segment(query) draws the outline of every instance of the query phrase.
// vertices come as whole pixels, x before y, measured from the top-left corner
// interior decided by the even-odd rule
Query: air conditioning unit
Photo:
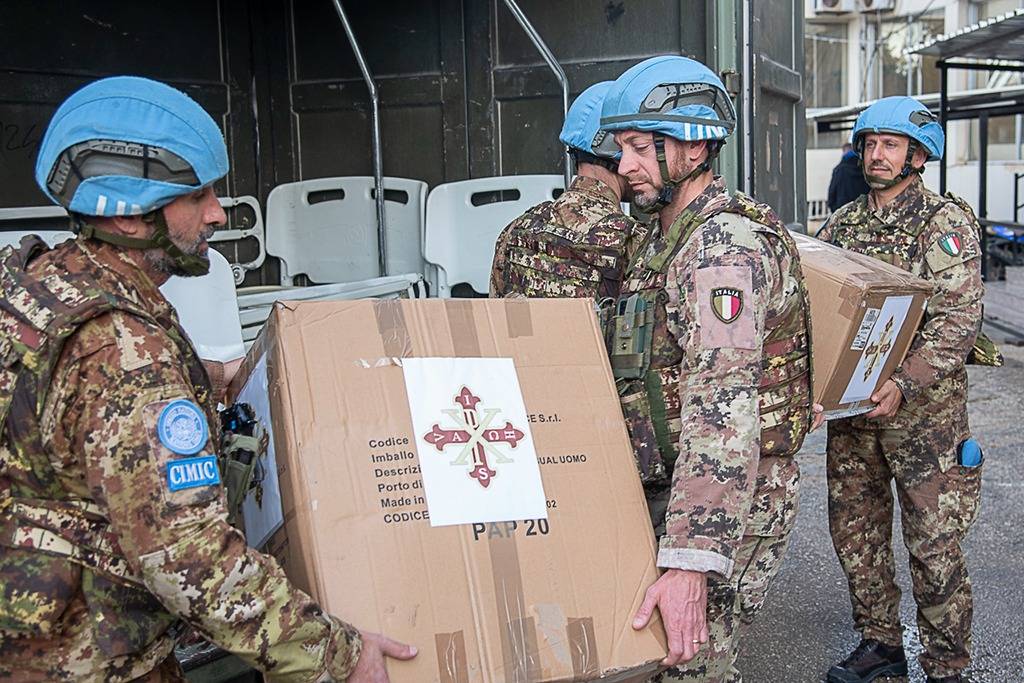
[[[814,9],[817,14],[835,14],[851,12],[856,10],[856,4],[857,0],[814,0]]]
[[[895,9],[896,0],[856,0],[857,8],[860,12],[888,11]]]

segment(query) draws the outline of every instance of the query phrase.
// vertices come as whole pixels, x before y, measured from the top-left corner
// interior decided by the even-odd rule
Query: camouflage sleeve
[[[352,670],[361,650],[359,631],[325,612],[306,594],[292,586],[275,560],[248,548],[243,535],[227,524],[224,498],[216,468],[210,424],[195,400],[175,348],[159,328],[123,313],[113,313],[86,324],[75,336],[92,335],[117,340],[76,361],[75,380],[94,393],[80,392],[81,398],[62,410],[61,427],[83,459],[90,495],[108,511],[111,527],[131,568],[142,576],[146,586],[170,612],[181,617],[217,645],[280,681],[311,681],[327,675],[342,681]]]
[[[947,376],[963,364],[974,343],[981,324],[983,287],[980,269],[980,248],[977,223],[956,205],[947,205],[932,220],[922,238],[927,277],[936,289],[927,303],[926,320],[913,341],[907,356],[892,377],[906,398],[913,398],[923,390]]]
[[[507,244],[510,232],[514,224],[510,224],[503,229],[496,240],[489,285],[489,298],[502,298],[504,295],[504,272]]]
[[[758,388],[762,375],[762,342],[765,326],[768,283],[761,253],[751,235],[749,244],[740,243],[734,234],[718,229],[709,221],[702,230],[702,239],[715,241],[687,264],[678,259],[671,265],[668,276],[669,307],[677,310],[677,337],[685,353],[681,370],[680,389],[682,432],[666,520],[666,532],[660,541],[658,566],[730,575],[752,503],[759,458]]]

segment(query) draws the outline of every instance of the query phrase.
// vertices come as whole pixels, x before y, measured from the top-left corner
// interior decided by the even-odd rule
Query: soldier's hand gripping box
[[[865,255],[845,250],[804,235],[794,233],[809,294],[811,308],[814,400],[824,406],[826,418],[831,419],[855,415],[870,411],[875,406],[869,398],[892,374],[904,358],[924,314],[927,301],[932,292],[931,284],[897,267]]]
[[[661,623],[638,632],[631,627],[632,616],[657,576],[654,538],[599,329],[588,300],[500,300],[372,300],[278,304],[234,385],[235,393],[272,424],[272,448],[258,495],[245,500],[246,535],[281,560],[288,575],[333,613],[355,625],[418,646],[420,654],[410,662],[388,662],[392,682],[643,681],[656,670],[666,651]]]

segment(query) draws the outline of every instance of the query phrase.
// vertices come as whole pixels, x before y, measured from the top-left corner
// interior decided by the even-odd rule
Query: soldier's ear
[[[912,158],[912,164],[914,168],[921,168],[927,160],[928,152],[922,146],[918,146]]]
[[[708,143],[706,140],[700,140],[696,141],[685,141],[681,142],[685,157],[689,162],[694,163],[700,160],[707,149]]]
[[[129,236],[138,236],[146,233],[148,227],[140,216],[112,216],[101,220],[106,223],[106,228],[101,228]]]

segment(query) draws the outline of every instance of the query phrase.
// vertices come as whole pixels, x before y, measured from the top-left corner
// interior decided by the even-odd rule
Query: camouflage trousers
[[[680,667],[670,669],[652,680],[662,683],[741,683],[743,679],[735,664],[743,630],[751,624],[764,603],[772,581],[779,571],[796,518],[798,469],[795,461],[787,458],[785,463],[778,463],[773,467],[785,469],[792,484],[773,499],[771,508],[753,511],[747,529],[758,532],[744,536],[735,558],[735,569],[730,579],[723,579],[714,574],[708,574],[707,618],[709,638],[694,658]],[[658,502],[649,500],[654,515]],[[789,514],[779,516],[779,509],[787,509]],[[762,517],[773,520],[769,523],[763,523]],[[664,533],[661,527],[656,533]]]
[[[956,444],[967,435],[965,410],[956,430],[942,426],[944,444],[931,437],[939,430],[909,429],[873,429],[851,424],[851,419],[829,422],[827,466],[830,527],[833,543],[849,584],[855,628],[864,636],[892,645],[903,643],[899,608],[901,592],[895,581],[895,563],[892,547],[893,481],[902,513],[903,540],[909,552],[913,592],[917,607],[917,625],[924,650],[919,661],[928,676],[943,677],[962,671],[969,663],[972,611],[971,585],[961,544],[978,512],[982,468],[963,468],[956,463]]]

